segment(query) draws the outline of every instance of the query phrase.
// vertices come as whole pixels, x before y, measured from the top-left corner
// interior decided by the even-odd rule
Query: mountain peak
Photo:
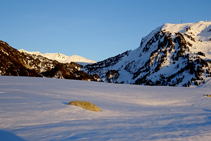
[[[200,21],[196,23],[171,24],[167,23],[158,27],[142,39],[139,47],[136,49],[127,53],[124,53],[92,65],[89,65],[85,67],[89,73],[94,74],[98,74],[100,77],[102,79],[109,82],[113,82],[135,84],[155,85],[182,86],[199,85],[204,83],[211,75],[211,22],[206,22]]]
[[[40,55],[49,59],[59,61],[57,62],[66,63],[75,62],[81,64],[79,63],[83,64],[96,63],[96,61],[88,59],[85,58],[77,55],[67,56],[63,54],[59,53],[47,53],[43,54],[39,52],[29,52],[22,49],[18,50],[21,52],[29,53],[28,54]]]

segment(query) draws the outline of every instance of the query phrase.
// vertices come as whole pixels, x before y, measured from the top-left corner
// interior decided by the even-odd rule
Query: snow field
[[[174,87],[150,86],[145,86],[92,82],[42,78],[16,77],[0,76],[0,140],[27,140],[31,141],[40,140],[209,140],[211,137],[211,98],[204,97],[203,94],[210,94],[211,86],[209,79],[203,86],[194,88]],[[100,108],[103,112],[96,112],[88,111],[79,107],[67,105],[70,101],[79,100],[92,102]]]

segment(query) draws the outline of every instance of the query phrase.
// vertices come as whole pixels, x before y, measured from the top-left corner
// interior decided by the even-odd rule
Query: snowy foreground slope
[[[205,97],[202,94],[210,94],[211,88],[211,81],[208,81],[199,87],[193,88],[178,87],[158,86],[146,86],[113,84],[71,80],[39,78],[16,77],[0,76],[0,140],[11,140],[20,141],[27,140],[31,141],[52,140],[163,140],[200,140],[207,141],[211,139],[211,98]],[[101,112],[91,112],[78,107],[67,105],[71,100],[85,100],[93,103],[103,110]]]

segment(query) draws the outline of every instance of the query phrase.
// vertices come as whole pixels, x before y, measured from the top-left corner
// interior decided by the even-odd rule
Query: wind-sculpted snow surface
[[[127,53],[123,53],[121,57],[116,56],[100,62],[86,66],[85,67],[87,71],[92,74],[98,74],[101,79],[107,82],[113,82],[108,78],[112,77],[106,75],[108,71],[112,70],[118,72],[118,76],[113,83],[121,83],[145,85],[185,86],[197,86],[207,82],[205,81],[211,77],[211,22],[205,22],[201,21],[197,23],[173,24],[165,24],[157,28],[141,40],[140,46],[136,49]],[[110,63],[109,60],[113,60],[111,59],[116,58],[114,63]]]
[[[205,97],[202,94],[210,94],[211,90],[211,83],[208,81],[200,87],[192,88],[161,86],[147,86],[127,85],[103,83],[59,79],[37,78],[6,76],[1,76],[0,79],[0,140],[25,140],[29,141],[46,140],[136,140],[158,140],[162,141],[183,140],[210,140],[211,136],[211,98]],[[79,107],[68,105],[69,101],[76,101],[81,100],[92,102],[97,105],[103,111],[99,112],[94,112],[83,109]]]

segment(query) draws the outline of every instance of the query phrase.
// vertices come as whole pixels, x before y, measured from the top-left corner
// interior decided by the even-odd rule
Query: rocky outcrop
[[[93,104],[89,102],[85,101],[70,101],[72,102],[68,103],[68,105],[72,105],[77,106],[83,108],[87,110],[98,112],[98,111],[102,111],[100,108]]]

